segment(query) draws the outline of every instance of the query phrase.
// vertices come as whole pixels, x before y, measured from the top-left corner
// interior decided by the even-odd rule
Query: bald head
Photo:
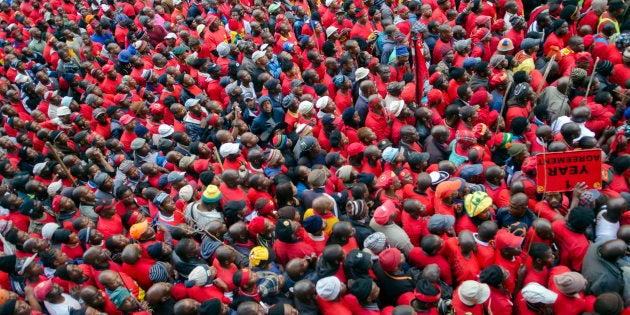
[[[584,121],[590,118],[591,112],[590,108],[586,106],[579,106],[581,107],[577,107],[572,110],[572,119],[577,122],[579,120],[584,120]]]
[[[438,265],[436,264],[429,264],[423,269],[422,274],[422,278],[429,280],[430,282],[437,283],[440,279],[440,269]]]
[[[488,242],[493,239],[498,231],[498,227],[496,223],[494,221],[488,220],[480,224],[478,228],[478,236],[479,240],[484,242]]]
[[[407,305],[398,305],[400,306],[396,306],[392,312],[392,315],[414,315],[418,314],[416,312],[411,306]]]
[[[142,254],[142,248],[137,244],[130,244],[126,245],[122,252],[121,257],[122,261],[125,263],[132,265],[136,263],[140,258]]]
[[[621,216],[623,212],[627,210],[627,202],[624,198],[616,198],[610,199],[607,203],[607,207],[606,218],[608,222],[614,223],[619,222]]]
[[[299,280],[294,286],[294,291],[295,297],[299,300],[303,302],[310,302],[314,300],[313,296],[315,295],[315,286],[312,281],[308,280]]]
[[[422,238],[421,243],[421,248],[428,254],[432,256],[437,254],[438,251],[442,248],[443,244],[443,242],[439,236],[432,234],[430,234]]]
[[[174,313],[180,315],[198,315],[199,313],[199,309],[200,303],[193,299],[183,299],[175,303],[174,309]]]
[[[615,240],[610,240],[602,244],[601,249],[601,257],[611,262],[613,262],[625,255],[627,248],[627,244],[623,240],[619,239],[613,239]]]
[[[622,225],[619,229],[617,235],[618,238],[621,239],[628,244],[630,244],[630,225]]]
[[[308,267],[308,263],[302,258],[294,258],[288,262],[285,268],[286,271],[288,276],[292,279],[300,279],[304,272]]]
[[[560,93],[566,94],[567,90],[569,87],[569,77],[563,77],[559,79],[558,78],[557,88]]]
[[[150,287],[147,291],[145,295],[145,300],[151,305],[158,305],[166,301],[170,297],[170,293],[172,288],[172,285],[165,283],[156,283]]]
[[[470,253],[475,248],[476,244],[475,240],[472,233],[471,232],[467,230],[462,230],[464,231],[461,231],[458,237],[460,247],[463,253]]]

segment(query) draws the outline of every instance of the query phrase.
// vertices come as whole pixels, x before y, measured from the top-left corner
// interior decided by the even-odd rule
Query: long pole
[[[77,182],[71,174],[66,166],[61,159],[53,145],[49,142],[48,141],[44,144],[46,144],[50,150],[52,154],[54,159],[59,163],[62,169],[70,179],[74,187],[78,186]]]
[[[536,93],[537,96],[540,96],[540,94],[550,72],[552,64],[555,60],[556,55],[554,53],[548,63],[544,73],[542,81],[540,83]]]
[[[589,79],[589,80],[585,94],[585,99],[588,97],[590,89],[592,83],[596,72],[596,68],[599,62],[599,57],[597,57],[593,66],[593,70]]]
[[[508,97],[509,96],[508,94],[512,85],[513,82],[511,80],[508,84],[501,106],[500,114],[499,117],[503,117],[503,115]],[[499,127],[498,123],[496,129],[495,133],[497,133],[499,131]]]

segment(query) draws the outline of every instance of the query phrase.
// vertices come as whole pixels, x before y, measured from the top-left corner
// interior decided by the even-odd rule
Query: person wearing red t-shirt
[[[511,293],[506,290],[503,283],[504,283],[505,275],[506,271],[498,265],[492,265],[482,270],[479,276],[479,280],[489,286],[490,290],[490,302],[487,306],[490,314],[511,314],[513,305]]]
[[[569,212],[567,220],[555,220],[552,224],[554,235],[554,241],[559,248],[560,255],[559,264],[570,268],[577,271],[582,269],[582,265],[583,259],[588,249],[589,242],[584,234],[588,226],[592,224],[594,217],[593,211],[589,208],[579,206],[574,208]]]
[[[422,238],[420,247],[414,247],[409,254],[409,265],[422,269],[431,264],[436,264],[440,270],[440,280],[450,285],[453,283],[451,268],[449,263],[440,253],[444,245],[444,241],[437,235],[430,234]]]
[[[217,278],[222,279],[227,286],[228,292],[232,292],[237,288],[233,281],[233,276],[238,269],[235,264],[236,258],[236,252],[229,247],[225,245],[220,245],[214,253],[214,259],[211,265],[217,270]]]
[[[516,315],[528,315],[549,314],[553,314],[553,304],[557,301],[558,294],[548,289],[544,286],[534,282],[531,282],[524,287],[516,296],[514,300],[514,311]]]
[[[586,287],[587,281],[580,273],[573,271],[569,271],[567,267],[563,266],[557,266],[551,270],[549,279],[548,288],[558,294],[558,297],[553,306],[554,314],[559,314],[576,315],[583,314],[587,309],[589,303],[585,297],[583,292]]]
[[[424,210],[421,216],[428,217],[434,214],[434,209],[433,202],[434,198],[433,193],[430,189],[431,185],[431,180],[430,176],[426,173],[420,173],[417,177],[416,181],[416,185],[408,184],[403,187],[403,199],[413,199],[417,200],[424,206]]]
[[[254,205],[249,205],[249,200],[244,190],[240,188],[239,183],[239,174],[234,170],[226,170],[221,177],[222,181],[219,187],[219,189],[222,195],[220,202],[222,207],[224,206],[226,202],[231,201],[246,200],[248,203],[248,208]]]
[[[569,31],[568,23],[561,19],[553,22],[550,29],[551,32],[549,36],[545,41],[543,45],[543,53],[545,56],[549,56],[551,52],[553,54],[558,54],[565,46],[563,38]],[[520,47],[515,44],[514,42],[514,47]]]
[[[496,250],[494,240],[493,240],[497,232],[498,228],[496,224],[492,221],[488,220],[479,225],[477,233],[473,233],[477,246],[477,250],[476,254],[481,268],[485,268],[493,264],[495,260]]]
[[[478,278],[481,268],[473,251],[475,247],[475,241],[471,231],[462,231],[457,238],[450,238],[445,241],[445,246],[442,255],[446,257],[451,266],[454,283],[462,283],[467,280],[473,280]]]
[[[227,288],[227,286],[223,280],[216,278],[217,274],[217,270],[213,267],[206,265],[200,265],[191,270],[188,276],[188,279],[185,283],[188,295],[200,303],[210,299],[216,298],[220,299],[223,303],[227,304],[231,303],[230,299],[223,295]]]
[[[324,231],[326,228],[326,223],[320,215],[313,215],[303,220],[302,225],[308,234],[304,239],[305,242],[313,247],[317,256],[321,255],[328,241],[329,237]]]
[[[569,203],[568,197],[560,193],[557,192],[553,193],[544,193],[544,199],[536,204],[534,211],[538,217],[544,218],[552,222],[556,220],[560,220],[564,218],[568,211]]]
[[[529,256],[531,259],[531,266],[527,270],[523,283],[524,286],[531,282],[534,282],[544,286],[547,285],[549,276],[549,268],[554,264],[554,258],[552,250],[547,244],[537,242],[532,244],[529,250]]]
[[[314,259],[316,256],[315,251],[312,246],[305,242],[298,239],[297,238],[296,234],[299,229],[300,225],[296,222],[286,219],[278,219],[276,226],[276,236],[277,238],[273,245],[273,249],[276,254],[276,262],[282,265],[286,265],[292,258],[303,258]]]
[[[142,289],[147,290],[153,285],[153,283],[150,278],[150,272],[151,268],[155,263],[154,259],[142,257],[142,247],[136,243],[129,247],[133,250],[126,249],[122,256],[123,262],[122,267],[122,271],[129,275]]]
[[[329,276],[317,281],[316,290],[317,294],[316,299],[320,309],[323,315],[349,315],[353,314],[348,305],[341,297],[343,288],[345,288],[339,279],[333,276]]]
[[[505,288],[508,292],[513,293],[519,280],[522,281],[522,278],[526,270],[520,255],[522,251],[521,247],[523,242],[523,237],[517,236],[504,229],[500,229],[495,237],[495,241],[497,253],[495,257],[495,264],[498,265],[509,272],[510,276],[504,283]]]
[[[420,241],[422,233],[425,227],[424,226],[429,222],[424,217],[426,214],[426,208],[419,200],[411,199],[406,199],[403,203],[403,210],[401,214],[401,220],[403,229],[409,237],[411,242],[415,248],[416,247],[420,246]]]
[[[457,288],[453,294],[452,307],[456,315],[458,314],[483,315],[485,307],[484,305],[489,298],[491,294],[489,286],[487,284],[483,284],[473,280],[469,280],[464,282]]]
[[[350,32],[350,38],[359,37],[366,41],[368,41],[374,35],[374,31],[372,24],[368,22],[368,14],[367,9],[362,9],[356,13],[357,22],[352,28]]]
[[[96,226],[97,230],[103,234],[103,239],[106,240],[111,236],[117,234],[123,234],[124,230],[121,218],[117,213],[116,215],[116,209],[113,202],[113,199],[108,200],[103,198],[94,208],[94,212],[99,215],[98,221]]]

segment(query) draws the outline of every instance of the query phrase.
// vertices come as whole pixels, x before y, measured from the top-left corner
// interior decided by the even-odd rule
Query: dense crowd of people
[[[548,314],[630,314],[630,192],[630,119],[630,21],[624,0],[467,0],[242,0],[51,0],[7,0],[0,2],[0,253],[0,315],[141,314],[283,315]],[[601,182],[589,184],[575,176],[576,185],[558,193],[539,180],[538,154],[598,149],[602,160]]]

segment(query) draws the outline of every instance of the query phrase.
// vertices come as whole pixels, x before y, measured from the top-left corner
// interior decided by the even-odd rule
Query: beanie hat
[[[206,203],[211,203],[218,202],[221,198],[222,194],[218,187],[215,185],[208,185],[202,195],[202,201]]]
[[[212,279],[213,275],[212,276],[212,271],[208,265],[198,265],[189,273],[187,282],[185,280],[185,287],[190,288],[196,286],[202,287],[210,283]]]
[[[222,310],[222,304],[221,300],[217,298],[213,298],[205,301],[199,306],[199,314],[219,314]],[[283,310],[284,312],[284,307]]]
[[[278,240],[285,242],[291,242],[293,239],[293,229],[291,224],[291,220],[281,218],[276,222],[276,226],[275,233]]]
[[[553,280],[556,285],[557,289],[562,293],[569,296],[578,293],[582,291],[586,288],[587,281],[580,273],[576,272],[567,272],[562,274],[555,276]]]
[[[355,270],[360,273],[363,272],[366,274],[368,273],[371,265],[372,260],[370,255],[360,250],[355,248],[355,249],[350,250],[346,256],[344,263],[344,267]]]
[[[333,276],[329,276],[331,277],[326,277],[319,280],[316,285],[316,291],[319,297],[326,301],[332,301],[336,299],[341,291],[341,283],[339,279]]]
[[[387,243],[387,238],[385,234],[381,232],[376,232],[372,234],[371,234],[365,239],[363,244],[365,249],[366,248],[370,250],[375,253],[379,253],[383,251],[385,249],[386,241]]]
[[[166,282],[168,279],[168,270],[167,265],[163,262],[159,261],[152,265],[152,266],[149,271],[149,277],[151,281],[155,283],[160,282]]]
[[[302,223],[303,228],[309,233],[313,234],[318,232],[322,229],[324,221],[320,215],[313,215],[309,217],[304,219]]]
[[[390,273],[397,269],[401,261],[401,251],[396,248],[389,248],[382,251],[378,256],[378,260],[379,264],[384,271]]]
[[[372,291],[372,286],[373,280],[369,277],[365,278],[361,278],[355,279],[349,289],[350,293],[354,295],[359,301],[364,301],[368,299]]]

